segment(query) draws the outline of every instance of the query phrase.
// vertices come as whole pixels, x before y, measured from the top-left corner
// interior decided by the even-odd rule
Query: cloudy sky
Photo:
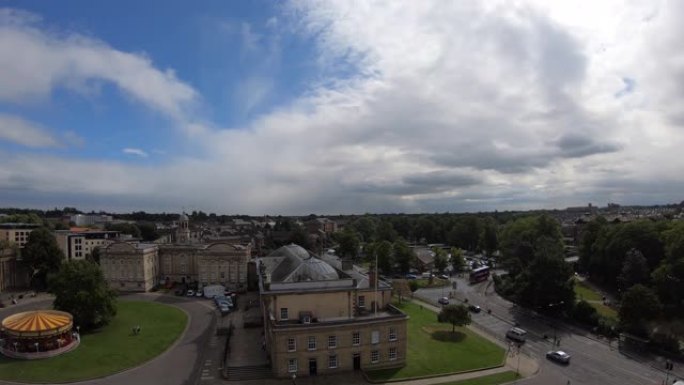
[[[684,2],[674,1],[389,1],[188,2],[167,0],[98,2],[70,0],[58,1],[0,2],[0,47],[0,206],[47,208],[73,206],[83,209],[167,211],[198,210],[220,213],[269,214],[427,212],[554,208],[595,203],[652,204],[684,200]]]

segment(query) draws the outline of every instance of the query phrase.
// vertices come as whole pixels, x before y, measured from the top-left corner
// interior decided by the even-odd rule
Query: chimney
[[[371,269],[368,273],[369,284],[370,288],[376,288],[377,277],[375,269]]]

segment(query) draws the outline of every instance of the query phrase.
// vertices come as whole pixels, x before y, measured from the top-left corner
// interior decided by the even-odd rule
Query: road
[[[84,381],[77,384],[99,385],[104,384],[113,385],[148,384],[195,385],[206,379],[211,379],[215,377],[207,374],[219,371],[217,367],[221,363],[207,357],[207,352],[212,351],[215,344],[215,312],[211,301],[198,298],[189,298],[149,293],[127,295],[123,296],[122,300],[140,300],[166,303],[179,307],[189,315],[189,324],[186,331],[174,345],[168,350],[152,360],[137,367],[100,379]],[[38,309],[52,309],[52,298],[42,293],[39,297],[21,300],[18,305],[12,305],[0,310],[0,319],[17,312]],[[0,381],[0,384],[15,384],[7,382]]]
[[[414,294],[435,304],[440,297],[449,296],[451,290],[453,296],[452,303],[462,303],[467,299],[468,303],[481,306],[483,312],[471,315],[475,324],[496,337],[505,340],[505,332],[515,324],[528,331],[527,342],[522,346],[522,351],[538,360],[541,368],[539,375],[523,381],[528,384],[548,385],[552,384],[595,385],[625,385],[662,384],[665,374],[626,356],[618,351],[616,342],[609,344],[603,340],[599,340],[587,333],[564,324],[535,315],[503,299],[494,293],[491,280],[471,286],[464,277],[451,278],[457,285],[455,292],[451,287],[442,288],[420,289]],[[573,356],[570,365],[561,365],[545,359],[545,352],[560,348]],[[491,309],[491,315],[486,310]]]

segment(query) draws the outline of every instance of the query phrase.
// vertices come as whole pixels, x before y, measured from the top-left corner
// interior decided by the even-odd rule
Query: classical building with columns
[[[217,242],[206,244],[194,242],[190,234],[187,214],[181,214],[174,244],[154,244],[119,242],[113,243],[102,250],[100,260],[105,277],[111,287],[120,291],[147,291],[156,285],[170,282],[187,283],[196,282],[201,286],[220,284],[232,290],[247,290],[247,272],[251,251],[251,245],[237,245],[224,242]]]

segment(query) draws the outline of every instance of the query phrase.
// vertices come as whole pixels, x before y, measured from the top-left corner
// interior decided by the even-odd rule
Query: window
[[[331,355],[329,356],[328,367],[331,368],[337,368],[338,366],[337,355]]]
[[[358,306],[361,308],[365,308],[365,296],[359,296],[358,299]]]
[[[379,361],[379,351],[375,350],[371,352],[371,363],[378,363]]]
[[[281,320],[288,320],[288,309],[286,308],[281,308],[280,311],[280,316]]]
[[[389,348],[389,360],[392,361],[397,359],[397,349],[395,348]]]
[[[297,372],[297,359],[289,359],[288,362],[288,372],[293,373]]]
[[[378,344],[380,339],[380,335],[379,331],[372,331],[371,336],[371,343],[374,344]]]
[[[394,328],[389,328],[389,341],[395,341],[397,340],[396,329]]]
[[[337,346],[337,340],[336,336],[329,336],[328,339],[328,348],[336,348]]]
[[[296,342],[295,338],[290,337],[287,341],[287,347],[289,352],[292,352],[296,350]]]
[[[316,337],[314,336],[309,336],[308,339],[308,350],[316,350]]]
[[[359,346],[360,344],[360,332],[353,332],[352,339],[352,345],[355,346]]]

